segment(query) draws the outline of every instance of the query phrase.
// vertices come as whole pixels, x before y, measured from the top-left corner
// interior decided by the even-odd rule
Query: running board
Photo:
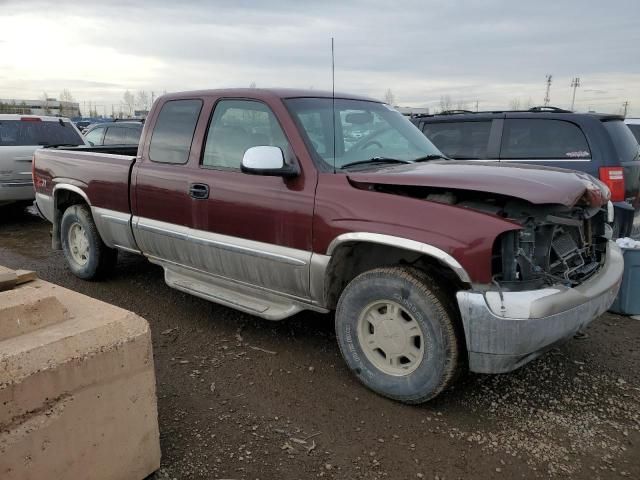
[[[303,310],[328,311],[323,308],[250,286],[238,283],[219,277],[156,260],[150,259],[153,263],[159,263],[165,270],[165,281],[168,286],[192,295],[269,320],[281,320],[291,316]]]

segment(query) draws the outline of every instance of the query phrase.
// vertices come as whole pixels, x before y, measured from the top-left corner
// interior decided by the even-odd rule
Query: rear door
[[[142,252],[152,258],[190,266],[194,265],[189,238],[190,228],[194,226],[194,218],[192,212],[192,200],[189,194],[190,180],[193,173],[189,171],[197,162],[199,150],[191,147],[199,144],[196,135],[198,124],[204,104],[203,98],[189,98],[185,99],[167,100],[159,107],[158,112],[151,121],[152,131],[146,136],[141,155],[137,160],[132,176],[131,194],[132,198],[133,228],[135,239]]]
[[[309,297],[309,266],[311,255],[313,205],[316,179],[315,172],[303,172],[296,178],[251,175],[241,172],[240,168],[243,155],[250,147],[266,145],[280,147],[289,162],[297,162],[288,137],[283,127],[288,116],[281,115],[280,120],[267,104],[255,100],[222,98],[215,104],[204,142],[199,168],[192,180],[192,185],[208,192],[205,198],[192,200],[197,213],[196,228],[193,233],[194,254],[200,270],[229,279],[305,299]],[[292,134],[294,128],[292,124],[288,126]]]
[[[593,150],[580,126],[573,122],[566,120],[542,118],[514,118],[507,113],[503,129],[499,157],[501,161],[527,163],[583,171],[598,177],[597,165],[592,162]]]

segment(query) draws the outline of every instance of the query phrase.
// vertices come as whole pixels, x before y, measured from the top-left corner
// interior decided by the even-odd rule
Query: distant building
[[[80,116],[79,102],[62,102],[52,98],[39,100],[17,99],[0,99],[0,112],[7,113],[60,116],[69,117],[75,117]]]

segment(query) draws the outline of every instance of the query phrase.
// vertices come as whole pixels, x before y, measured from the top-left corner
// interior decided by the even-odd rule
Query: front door
[[[298,177],[286,179],[282,177],[244,174],[240,169],[242,158],[248,148],[266,145],[280,147],[289,161],[296,161],[289,142],[275,115],[267,105],[258,101],[239,99],[220,99],[214,107],[203,147],[198,171],[191,183],[208,188],[208,198],[193,201],[197,224],[192,234],[199,268],[213,274],[243,283],[305,299],[309,298],[309,266],[311,254],[313,204],[316,178],[314,173],[302,171]]]

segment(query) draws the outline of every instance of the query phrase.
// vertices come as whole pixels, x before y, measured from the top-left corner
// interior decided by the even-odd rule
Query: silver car
[[[47,145],[86,145],[84,138],[69,119],[60,117],[8,114],[0,114],[0,205],[18,202],[31,202],[34,198],[34,192],[31,169],[32,156],[35,150]]]

